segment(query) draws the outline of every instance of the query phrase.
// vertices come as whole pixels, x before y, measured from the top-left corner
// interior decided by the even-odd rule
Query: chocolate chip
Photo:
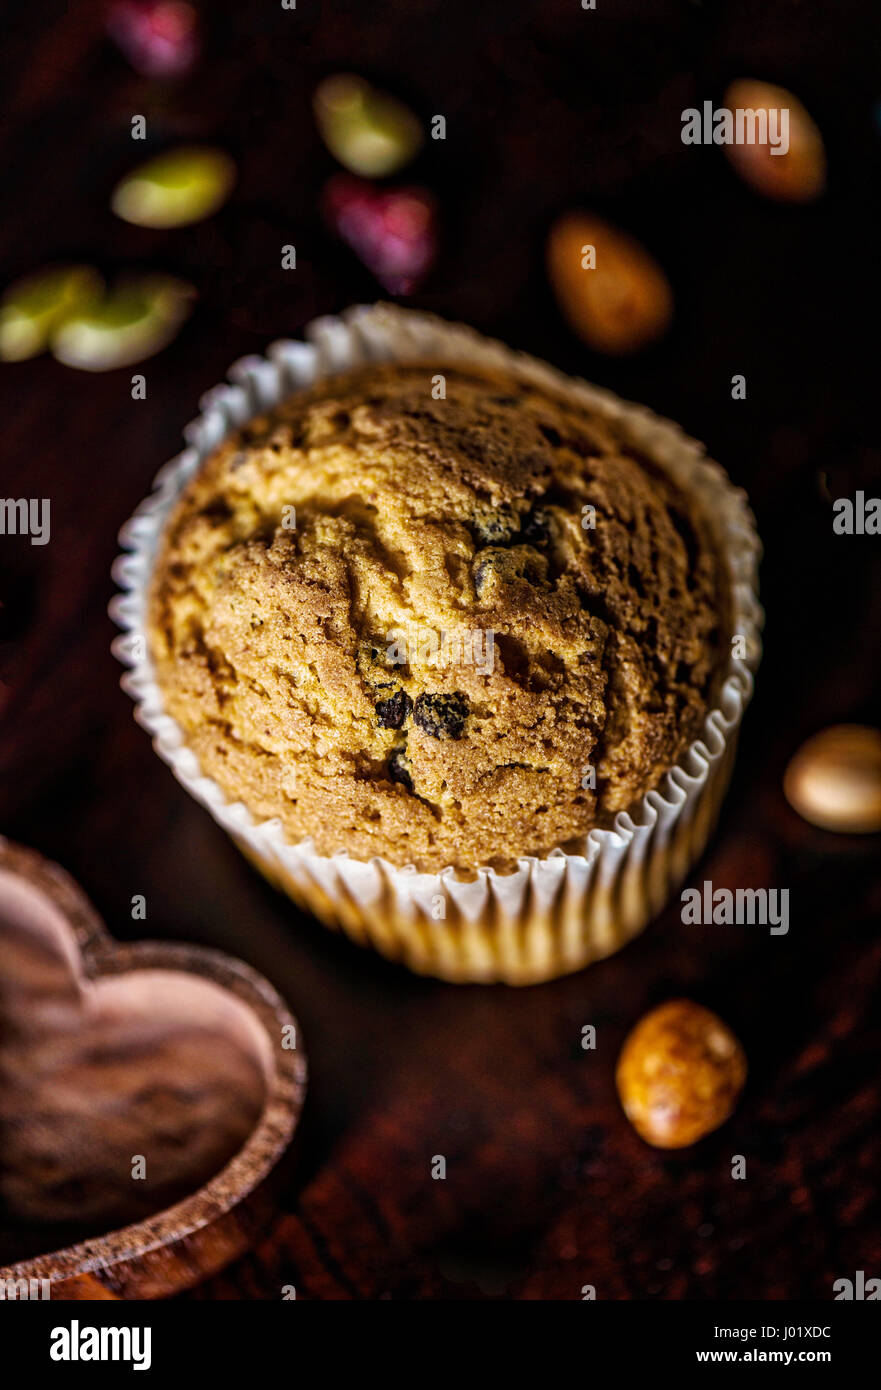
[[[534,586],[543,584],[547,577],[547,562],[544,556],[536,554],[534,549],[520,546],[510,549],[488,549],[477,557],[473,573],[475,586],[478,597],[482,598],[486,589],[494,579],[503,584],[513,584],[520,579]]]
[[[459,691],[451,694],[422,694],[417,697],[413,711],[413,718],[418,727],[430,736],[437,739],[456,739],[461,736],[469,710],[465,697]]]
[[[404,786],[406,790],[412,792],[413,788],[412,780],[406,765],[406,756],[403,749],[396,749],[391,755],[388,762],[389,779]]]
[[[404,690],[399,690],[391,697],[376,703],[375,708],[379,727],[397,729],[401,727],[412,708],[412,700]]]
[[[393,670],[396,664],[389,654],[389,643],[380,638],[369,638],[359,642],[357,654],[357,663],[360,670],[366,674],[375,684],[378,671]]]
[[[471,522],[471,529],[476,541],[481,545],[505,545],[519,532],[519,517],[512,507],[503,506],[474,516]]]
[[[550,539],[551,517],[547,509],[540,506],[535,506],[526,517],[522,529],[523,540],[530,545],[541,547],[547,545]]]
[[[474,569],[474,582],[478,597],[482,595],[491,577],[498,571],[498,567],[490,552],[478,559]]]

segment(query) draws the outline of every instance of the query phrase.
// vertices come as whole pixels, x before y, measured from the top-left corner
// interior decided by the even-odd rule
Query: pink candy
[[[198,55],[198,22],[195,8],[184,0],[116,0],[110,7],[107,24],[109,32],[134,69],[144,76],[162,78],[181,76],[189,70]]]
[[[331,178],[324,191],[323,206],[327,221],[335,232],[356,254],[389,293],[407,295],[415,289],[431,268],[437,253],[437,205],[432,193],[419,187],[377,188],[368,181],[346,174],[339,174]]]

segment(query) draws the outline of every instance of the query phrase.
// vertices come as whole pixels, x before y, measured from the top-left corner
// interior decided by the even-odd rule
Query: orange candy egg
[[[673,309],[673,295],[665,274],[645,248],[630,235],[589,214],[572,213],[561,218],[552,228],[547,245],[548,274],[561,311],[580,338],[596,351],[616,356],[635,351],[658,339],[670,325]]]
[[[730,84],[725,94],[724,105],[730,110],[786,113],[788,149],[784,143],[775,153],[773,143],[732,143],[725,146],[726,154],[739,175],[757,192],[770,199],[789,202],[810,202],[821,195],[826,185],[826,157],[822,137],[817,126],[800,101],[789,91],[781,87],[752,80],[739,80]]]

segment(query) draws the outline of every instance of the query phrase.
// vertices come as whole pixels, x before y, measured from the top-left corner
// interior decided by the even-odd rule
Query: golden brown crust
[[[416,864],[420,869],[508,867],[519,857],[566,844],[634,802],[659,780],[700,727],[717,668],[723,589],[714,548],[704,525],[659,467],[640,457],[599,418],[508,376],[434,365],[366,367],[289,400],[224,443],[187,489],[168,525],[151,592],[151,648],[168,711],[180,724],[205,773],[260,818],[278,816],[291,840],[311,837],[318,851]],[[433,399],[432,378],[445,377],[446,399]]]

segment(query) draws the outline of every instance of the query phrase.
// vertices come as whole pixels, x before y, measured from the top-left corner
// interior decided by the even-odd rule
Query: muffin
[[[131,599],[118,615],[140,641],[133,690],[164,754],[267,875],[325,920],[417,968],[455,979],[538,980],[614,950],[644,924],[700,851],[718,807],[757,650],[752,579],[757,547],[742,498],[675,428],[468,333],[423,316],[379,307],[320,327],[311,365],[301,345],[278,345],[272,363],[245,362],[219,422],[216,392],[188,450],[127,534],[139,563],[125,572]],[[732,655],[739,634],[747,659]]]

